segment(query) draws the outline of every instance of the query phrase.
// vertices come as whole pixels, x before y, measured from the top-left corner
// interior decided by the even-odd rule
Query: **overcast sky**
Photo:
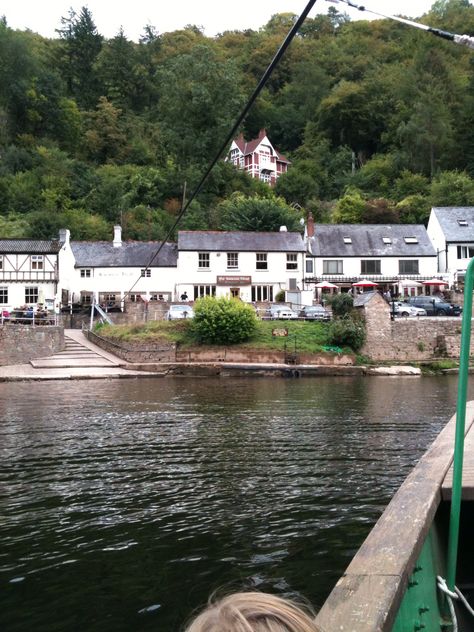
[[[9,26],[16,29],[29,29],[48,37],[58,37],[54,30],[60,27],[61,16],[67,16],[71,6],[78,13],[83,5],[90,9],[99,32],[107,38],[113,37],[122,25],[128,38],[138,41],[145,25],[150,24],[156,27],[159,33],[180,29],[189,23],[204,27],[204,31],[207,36],[213,36],[222,31],[235,29],[240,30],[248,28],[257,29],[266,24],[273,14],[283,12],[292,12],[300,15],[308,0],[104,0],[0,0],[0,15],[5,15]],[[353,0],[356,4],[360,4],[384,14],[396,14],[416,18],[427,12],[432,4],[432,0]],[[340,11],[346,11],[354,20],[361,17],[370,18],[370,14],[358,12],[341,3],[337,5],[329,4],[324,0],[318,0],[310,15],[312,17],[318,13],[326,13],[329,6],[337,6]]]

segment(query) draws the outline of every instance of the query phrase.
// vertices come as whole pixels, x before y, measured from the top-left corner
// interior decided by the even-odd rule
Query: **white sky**
[[[48,37],[58,37],[54,30],[60,27],[60,19],[68,14],[71,7],[78,13],[83,5],[90,9],[99,32],[107,38],[114,37],[122,25],[127,37],[136,41],[143,32],[143,28],[147,23],[155,26],[159,33],[180,29],[189,23],[204,26],[206,36],[213,36],[222,31],[235,29],[240,30],[248,28],[257,29],[266,24],[274,13],[291,12],[299,15],[307,4],[307,0],[107,0],[0,0],[0,15],[5,15],[10,27],[23,30],[27,28]],[[416,18],[429,10],[434,0],[353,0],[356,4],[360,4],[386,15],[395,14]],[[370,19],[371,14],[350,9],[346,4],[330,4],[324,0],[318,0],[309,17],[313,17],[319,13],[326,13],[329,6],[337,7],[341,12],[347,12],[352,19]]]

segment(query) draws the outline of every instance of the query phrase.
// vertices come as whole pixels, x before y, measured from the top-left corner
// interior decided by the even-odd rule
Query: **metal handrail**
[[[447,583],[449,590],[454,591],[455,584],[458,549],[462,486],[462,481],[466,409],[469,366],[471,331],[472,308],[474,277],[474,257],[469,263],[466,270],[461,341],[459,374],[456,417],[456,421],[453,472],[452,495],[450,513],[447,565]]]

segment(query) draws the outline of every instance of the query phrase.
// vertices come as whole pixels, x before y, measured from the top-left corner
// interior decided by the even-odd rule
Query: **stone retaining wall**
[[[84,332],[87,338],[92,342],[103,349],[130,363],[162,362],[167,363],[176,361],[176,346],[174,343],[166,344],[135,343],[134,345],[120,344],[99,336],[91,331],[85,330]]]
[[[444,358],[458,359],[460,351],[461,325],[461,319],[454,317],[437,317],[397,318],[393,322],[390,318],[390,308],[386,301],[376,293],[373,298],[364,307],[367,335],[367,340],[360,353],[375,361],[389,361],[412,362],[426,361]],[[474,352],[474,336],[471,340],[471,356]]]
[[[50,356],[64,349],[65,348],[64,335],[64,328],[55,326],[38,326],[34,327],[25,325],[13,324],[4,324],[0,329],[0,366],[28,363],[30,360],[42,357]]]

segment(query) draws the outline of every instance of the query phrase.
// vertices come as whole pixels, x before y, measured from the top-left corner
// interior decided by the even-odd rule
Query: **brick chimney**
[[[313,237],[315,232],[314,229],[314,219],[311,212],[308,214],[307,221],[307,235],[308,239]]]

